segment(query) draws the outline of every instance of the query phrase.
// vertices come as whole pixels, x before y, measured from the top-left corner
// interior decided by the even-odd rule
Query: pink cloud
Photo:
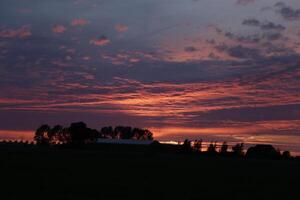
[[[0,31],[0,37],[5,38],[26,38],[30,36],[31,36],[31,32],[30,27],[29,25],[25,25],[20,28],[14,29],[5,29]]]
[[[74,19],[73,21],[72,19],[71,25],[74,26],[84,26],[90,23],[88,20],[82,19]]]
[[[117,24],[116,23],[115,28],[118,32],[126,32],[128,30],[128,26],[127,26],[123,24]]]
[[[95,39],[90,40],[90,44],[92,44],[98,46],[104,46],[108,45],[111,41],[106,37],[104,36],[99,37],[101,38]]]
[[[53,33],[60,34],[60,33],[64,33],[67,29],[65,26],[61,25],[54,25],[52,28]]]

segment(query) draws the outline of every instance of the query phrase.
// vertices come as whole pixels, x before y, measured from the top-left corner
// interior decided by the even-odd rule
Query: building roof
[[[98,138],[96,142],[98,144],[118,144],[135,145],[150,145],[154,143],[157,143],[157,141],[153,140],[142,140],[126,139],[108,139]]]

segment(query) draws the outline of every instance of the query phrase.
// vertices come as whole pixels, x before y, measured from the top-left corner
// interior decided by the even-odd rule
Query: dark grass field
[[[153,154],[138,152],[122,151],[76,150],[42,149],[32,148],[13,148],[9,149],[0,149],[1,194],[0,199],[7,200],[14,199],[19,200],[26,199],[57,200],[75,200],[79,199],[86,200],[102,199],[106,200],[113,199],[125,200],[138,199],[188,199],[192,200],[205,199],[300,199],[300,162],[296,160],[249,160],[233,158],[210,158],[191,155],[159,153]]]

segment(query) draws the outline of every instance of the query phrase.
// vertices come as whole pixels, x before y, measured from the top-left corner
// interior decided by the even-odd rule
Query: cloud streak
[[[0,38],[17,38],[21,39],[26,38],[32,35],[31,30],[29,25],[25,25],[19,28],[13,29],[3,29],[1,30],[0,28]]]

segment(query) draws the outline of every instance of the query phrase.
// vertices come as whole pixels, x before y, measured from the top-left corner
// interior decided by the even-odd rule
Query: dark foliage
[[[240,143],[236,144],[236,145],[232,147],[232,151],[234,156],[244,156],[244,143]]]
[[[38,145],[42,146],[58,144],[75,144],[77,145],[89,143],[93,143],[99,138],[127,139],[146,140],[153,140],[153,135],[150,131],[146,129],[134,128],[127,126],[118,126],[114,128],[110,126],[101,128],[100,131],[93,129],[89,128],[84,122],[71,123],[70,127],[62,127],[61,125],[57,125],[52,128],[48,125],[42,125],[37,129],[35,134],[34,139]]]
[[[191,141],[190,141],[187,139],[185,139],[182,145],[182,148],[183,152],[187,153],[192,151]]]
[[[220,154],[225,155],[228,153],[228,146],[226,142],[223,142],[223,143],[220,149]]]
[[[201,152],[202,150],[202,140],[195,140],[194,143],[194,150],[197,152]]]
[[[262,144],[251,147],[247,150],[246,157],[249,158],[254,158],[275,159],[280,157],[280,152],[275,149],[272,145],[260,145]],[[286,154],[288,153],[284,153]],[[287,156],[289,155],[285,155]]]
[[[214,143],[210,143],[209,147],[208,145],[207,153],[210,155],[217,155],[217,146],[216,142]]]

